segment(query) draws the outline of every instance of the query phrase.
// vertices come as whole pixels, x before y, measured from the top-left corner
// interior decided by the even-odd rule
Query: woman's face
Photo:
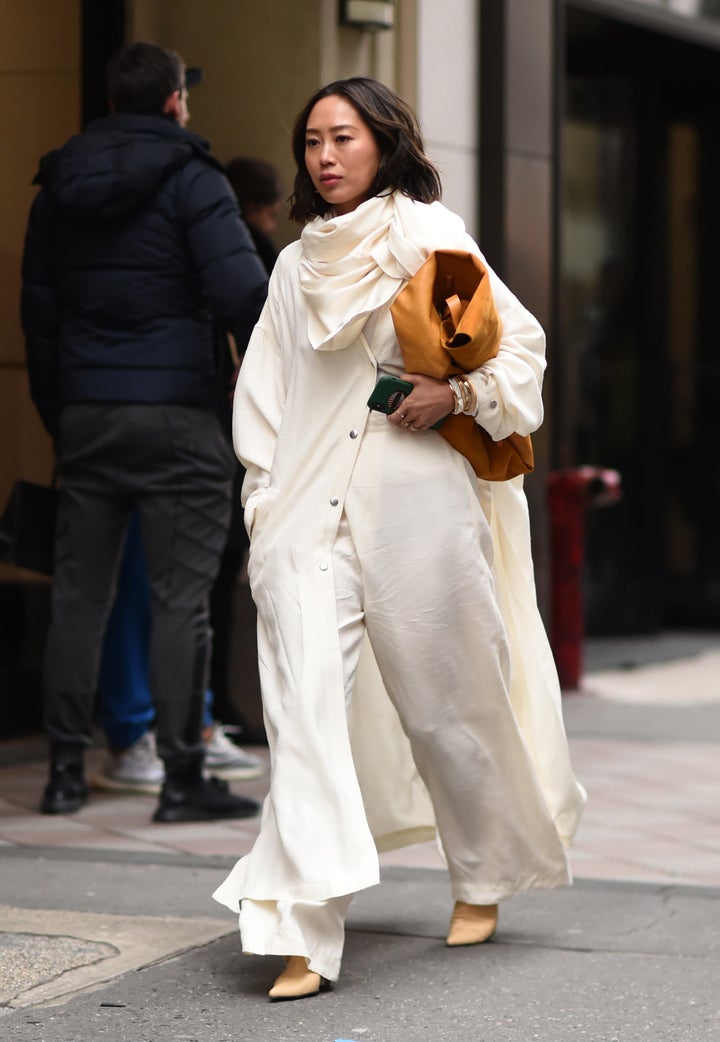
[[[305,160],[307,169],[316,190],[338,215],[347,214],[368,198],[380,164],[381,154],[372,132],[351,103],[341,96],[332,95],[318,101],[309,114],[306,129]]]

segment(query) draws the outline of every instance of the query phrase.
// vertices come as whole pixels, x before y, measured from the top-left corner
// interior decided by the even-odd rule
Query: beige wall
[[[307,98],[318,86],[333,79],[358,74],[374,75],[393,85],[398,77],[411,84],[414,55],[398,48],[398,32],[369,33],[338,25],[337,0],[276,0],[268,4],[220,0],[137,0],[129,6],[128,39],[153,39],[179,51],[188,64],[199,65],[205,70],[205,82],[191,94],[191,129],[210,140],[214,154],[223,162],[238,154],[257,155],[271,162],[279,169],[286,194],[291,193],[294,171],[290,148],[290,137],[293,120]],[[280,245],[295,239],[298,231],[288,222],[282,222],[277,238]],[[414,0],[401,0],[398,17],[408,26],[414,7]]]
[[[417,0],[418,15],[417,20],[418,49],[417,68],[417,110],[429,152],[439,168],[443,186],[443,202],[464,219],[467,229],[475,238],[479,238],[479,7],[478,0]]]
[[[19,316],[20,267],[27,213],[36,190],[30,184],[36,171],[39,157],[78,130],[80,118],[79,64],[80,60],[80,0],[0,0],[0,81],[3,93],[0,102],[0,135],[7,149],[0,200],[0,435],[0,506],[4,502],[15,478],[20,477],[47,481],[51,472],[51,448],[29,399]],[[0,566],[0,581],[12,577],[12,570]]]
[[[240,153],[260,155],[279,167],[287,195],[291,191],[294,172],[290,149],[290,132],[295,115],[313,89],[333,79],[358,74],[372,75],[397,88],[412,105],[416,104],[417,60],[416,24],[418,0],[397,0],[395,31],[371,33],[339,25],[337,0],[274,0],[269,4],[242,0],[137,0],[128,3],[127,39],[154,39],[180,51],[189,63],[201,65],[206,71],[206,82],[193,92],[191,128],[211,141],[214,152],[223,162]],[[20,265],[28,211],[36,190],[30,184],[40,156],[80,129],[80,0],[0,0],[0,77],[3,89],[0,104],[0,134],[11,149],[12,161],[4,163],[0,233],[0,506],[18,476],[44,482],[51,475],[52,449],[29,398],[19,315]],[[277,235],[280,246],[296,237],[298,230],[286,220]],[[0,564],[0,582],[15,574]]]
[[[276,0],[272,3],[253,4],[243,0],[139,0],[128,4],[127,39],[155,39],[179,50],[189,62],[206,68],[206,82],[193,94],[191,127],[211,141],[215,154],[224,161],[239,153],[262,155],[278,166],[288,195],[292,188],[293,168],[289,145],[291,122],[306,98],[319,84],[343,75],[370,74],[399,87],[412,102],[415,81],[414,0],[398,0],[397,19],[400,31],[372,34],[338,25],[336,0]],[[0,208],[0,505],[17,477],[46,481],[51,471],[51,447],[29,399],[19,316],[20,268],[27,214],[36,190],[31,184],[40,156],[80,129],[80,0],[0,0],[0,133],[11,148],[12,162],[5,162]],[[278,236],[280,244],[290,241],[298,231],[286,221]],[[0,565],[0,582],[11,574]]]

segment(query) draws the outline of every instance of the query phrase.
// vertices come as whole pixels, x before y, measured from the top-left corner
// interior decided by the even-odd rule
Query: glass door
[[[596,634],[653,632],[664,626],[714,626],[720,623],[720,542],[715,534],[720,506],[720,338],[717,314],[720,277],[720,122],[720,54],[708,48],[568,8],[560,169],[560,333],[554,375],[555,466],[590,464],[618,469],[624,492],[619,504],[587,511],[585,600],[587,631]]]

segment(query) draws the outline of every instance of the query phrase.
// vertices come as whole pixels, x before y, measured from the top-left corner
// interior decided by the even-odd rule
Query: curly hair
[[[301,226],[317,216],[324,217],[333,209],[315,189],[305,163],[305,139],[307,122],[313,108],[321,99],[339,95],[351,104],[372,133],[380,151],[380,165],[369,196],[398,190],[413,200],[429,203],[441,199],[441,183],[437,169],[425,153],[422,136],[417,119],[408,105],[392,89],[369,77],[355,77],[327,84],[314,93],[296,119],[292,136],[292,148],[297,167],[289,217]]]

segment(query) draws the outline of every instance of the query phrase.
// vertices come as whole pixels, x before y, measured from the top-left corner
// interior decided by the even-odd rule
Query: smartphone
[[[391,376],[381,376],[368,400],[367,404],[369,409],[387,414],[395,412],[402,402],[413,390],[413,383]]]
[[[370,410],[382,412],[389,415],[397,410],[404,399],[410,394],[414,386],[411,382],[390,376],[382,376],[378,381],[367,403]],[[429,428],[436,431],[444,422],[444,416]]]

